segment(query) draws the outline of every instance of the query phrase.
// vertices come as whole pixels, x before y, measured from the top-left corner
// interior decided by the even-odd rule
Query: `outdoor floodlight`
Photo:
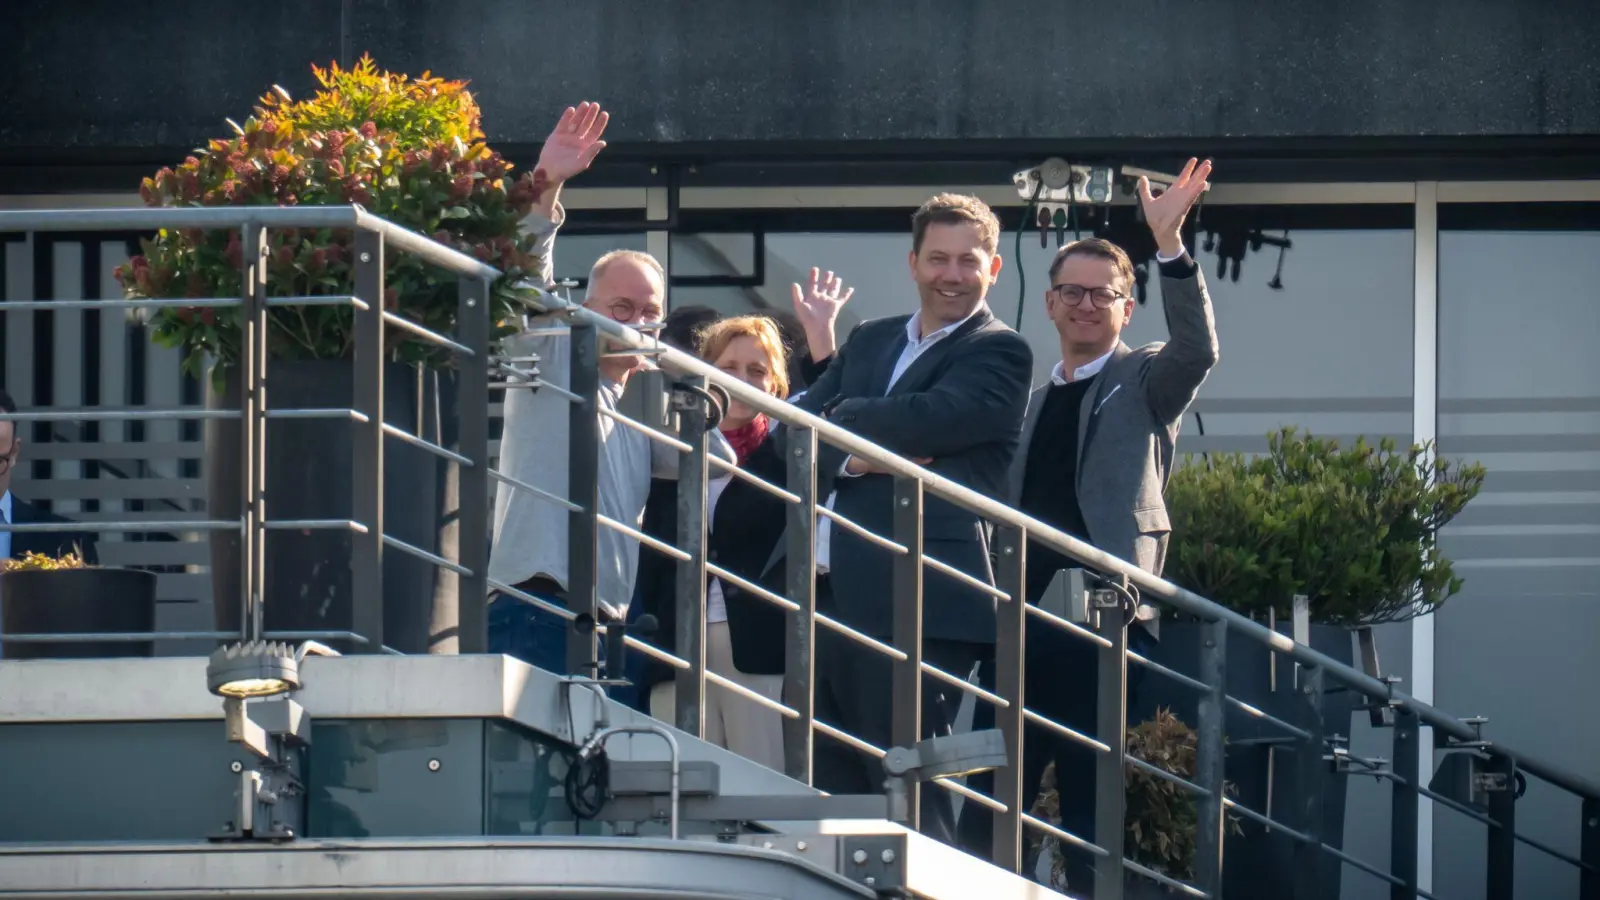
[[[252,641],[218,649],[211,655],[207,668],[207,682],[210,692],[224,698],[242,699],[270,697],[299,690],[300,685],[297,653],[288,644],[277,642]]]
[[[906,824],[909,817],[909,793],[912,785],[942,778],[957,778],[1006,767],[1008,762],[1003,734],[997,728],[959,734],[940,736],[920,741],[911,748],[895,747],[888,750],[883,760],[891,820]]]
[[[300,759],[295,751],[310,744],[310,721],[305,711],[290,695],[302,687],[299,668],[306,655],[339,656],[339,652],[314,641],[306,641],[297,648],[285,643],[256,640],[218,649],[209,658],[206,675],[208,690],[223,699],[226,740],[249,752],[255,759],[254,767],[237,760],[232,769],[240,776],[233,803],[234,813],[221,832],[212,836],[217,840],[292,840],[299,832],[304,821],[304,804],[291,798],[304,798],[304,788],[299,775]]]

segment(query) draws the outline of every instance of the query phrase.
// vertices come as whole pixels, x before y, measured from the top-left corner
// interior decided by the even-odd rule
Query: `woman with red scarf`
[[[784,665],[785,610],[722,579],[708,578],[706,605],[706,655],[708,669],[775,703],[781,700]],[[712,469],[707,487],[708,559],[723,569],[779,594],[784,594],[784,568],[781,550],[787,514],[782,500],[726,472]],[[707,327],[701,338],[700,356],[713,366],[779,399],[788,397],[788,365],[782,337],[773,319],[763,316],[740,316],[719,321]],[[714,683],[706,687],[704,739],[776,770],[784,769],[782,718],[776,710]],[[785,464],[768,439],[771,424],[768,417],[734,400],[718,426],[735,451],[740,467],[771,484],[785,484]],[[673,720],[674,686],[669,680],[650,689],[651,715],[665,721]],[[672,606],[672,597],[657,597],[651,605],[661,612]]]

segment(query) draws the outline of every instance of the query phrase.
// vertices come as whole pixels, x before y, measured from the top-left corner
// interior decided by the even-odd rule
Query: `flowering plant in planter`
[[[1485,468],[1433,457],[1432,446],[1417,445],[1402,450],[1389,438],[1374,446],[1362,439],[1347,447],[1288,428],[1269,436],[1269,453],[1252,458],[1236,454],[1189,460],[1174,472],[1167,493],[1173,531],[1164,573],[1174,582],[1243,613],[1265,615],[1269,608],[1287,620],[1294,595],[1308,596],[1313,622],[1356,627],[1402,620],[1429,613],[1460,590],[1462,583],[1438,545],[1438,533],[1482,490]]]
[[[497,329],[510,319],[513,283],[539,270],[532,240],[518,228],[542,191],[532,172],[513,180],[511,164],[484,143],[479,110],[464,82],[390,74],[365,57],[350,69],[312,67],[320,88],[311,99],[295,101],[280,87],[268,92],[242,127],[229,119],[233,134],[143,181],[141,196],[150,206],[327,205],[352,204],[500,268],[504,274],[492,290],[491,315]],[[130,297],[237,297],[241,289],[242,237],[238,230],[161,230],[116,276]],[[347,295],[353,291],[352,233],[327,229],[283,229],[269,233],[268,290],[272,296]],[[354,346],[352,307],[337,305],[271,308],[267,351],[282,359],[346,359]],[[195,374],[208,356],[217,361],[217,379],[237,361],[242,336],[237,308],[164,308],[152,317],[154,340],[186,350],[185,369]],[[456,276],[399,253],[387,256],[385,307],[434,331],[453,332],[458,308]],[[446,366],[448,353],[404,331],[391,328],[386,346],[397,361]]]
[[[81,549],[76,548],[72,551],[57,557],[29,551],[21,559],[7,559],[0,563],[0,573],[35,571],[53,571],[78,570],[99,568],[85,561]]]

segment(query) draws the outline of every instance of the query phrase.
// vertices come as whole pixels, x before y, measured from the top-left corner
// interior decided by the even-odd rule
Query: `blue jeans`
[[[576,674],[593,676],[592,672],[570,673],[567,666],[567,636],[572,628],[569,621],[551,612],[511,596],[500,594],[491,601],[488,612],[488,649],[490,653],[508,655],[555,674]],[[610,687],[606,693],[615,700],[630,707],[634,705],[636,690],[631,686]],[[535,593],[539,598],[556,605],[566,606],[560,597]],[[603,666],[606,660],[605,641],[600,641],[597,652],[598,660]],[[610,677],[627,677],[627,673],[608,673]]]
[[[572,625],[569,621],[551,612],[511,596],[499,594],[491,601],[488,612],[488,648],[490,653],[509,655],[538,668],[561,675],[574,674],[592,675],[594,673],[569,673],[567,665],[567,637]],[[534,594],[553,605],[566,606],[561,598],[545,594]],[[602,643],[601,648],[602,661],[604,647]]]

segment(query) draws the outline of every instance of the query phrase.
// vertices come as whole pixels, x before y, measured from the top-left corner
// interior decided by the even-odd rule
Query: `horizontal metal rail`
[[[74,309],[89,310],[133,310],[151,308],[225,308],[241,306],[241,298],[142,298],[144,299],[42,300],[8,301],[0,304],[0,312],[32,310]]]
[[[87,632],[36,634],[2,634],[0,638],[7,642],[38,644],[51,644],[85,642],[128,643],[159,640],[168,641],[237,641],[240,636],[239,631],[152,631],[148,632]],[[365,637],[352,631],[266,631],[262,638],[266,640],[296,642],[308,640],[325,641],[350,641],[366,645],[372,643]],[[393,648],[383,645],[379,651],[392,655],[405,655]]]
[[[350,306],[359,311],[366,311],[371,308],[367,303],[356,297],[349,295],[303,295],[297,296],[268,297],[265,304],[270,307],[305,307]]]
[[[434,331],[395,313],[384,311],[382,315],[384,322],[392,326],[408,332],[430,342],[464,356],[470,357],[476,355],[470,348],[440,333]]]
[[[131,231],[171,229],[233,230],[250,224],[270,229],[287,228],[357,229],[380,234],[389,247],[400,250],[458,275],[493,280],[502,273],[476,259],[381,218],[356,205],[342,206],[287,206],[118,208],[0,211],[0,231]]]

